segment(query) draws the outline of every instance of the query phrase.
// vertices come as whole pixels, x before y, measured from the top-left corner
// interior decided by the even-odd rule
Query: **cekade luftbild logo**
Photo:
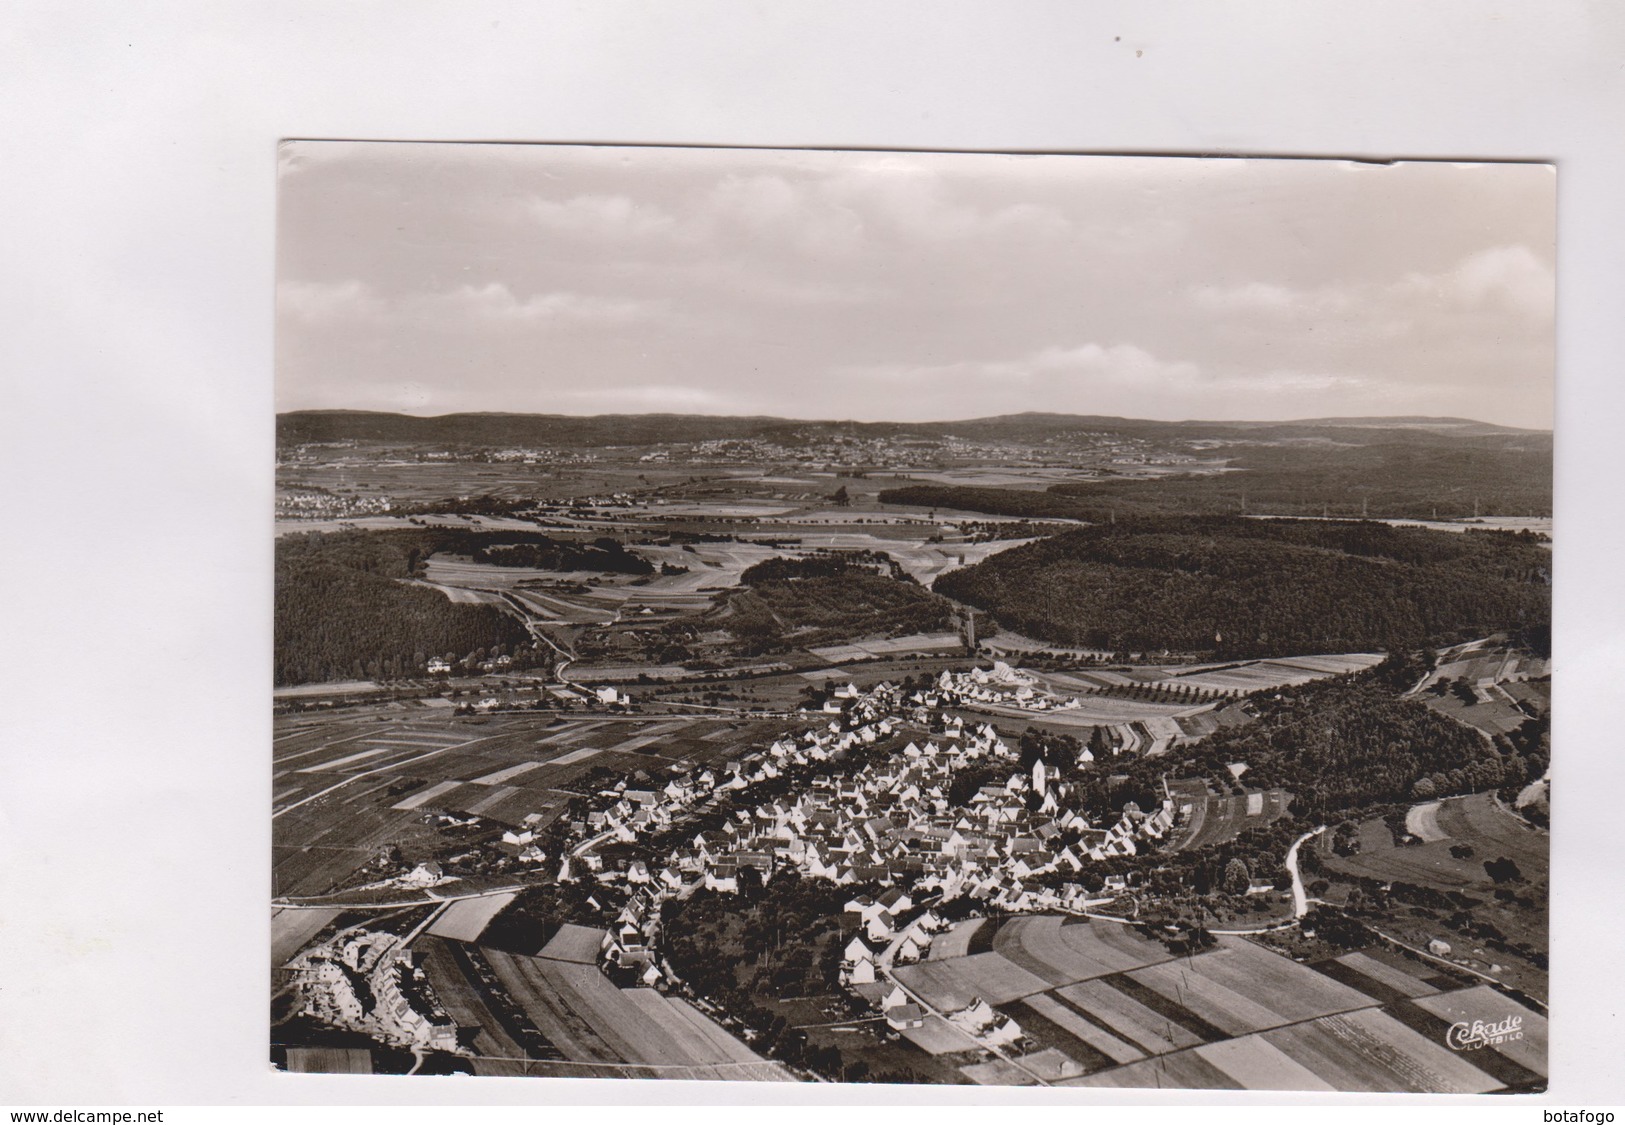
[[[1486,1023],[1481,1020],[1456,1022],[1450,1026],[1445,1035],[1445,1043],[1456,1051],[1472,1050],[1522,1039],[1522,1015],[1511,1015],[1496,1023]]]

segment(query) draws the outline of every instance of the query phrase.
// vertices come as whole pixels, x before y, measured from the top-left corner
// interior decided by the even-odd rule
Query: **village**
[[[879,890],[848,901],[841,981],[898,1031],[919,1026],[926,1013],[888,978],[890,967],[920,961],[949,923],[933,907],[965,899],[973,913],[1078,912],[1107,903],[1127,888],[1122,875],[1109,875],[1093,894],[1075,877],[1092,862],[1135,853],[1166,838],[1175,825],[1176,805],[1171,795],[1149,812],[1130,802],[1110,824],[1093,824],[1069,803],[1070,787],[1040,760],[1024,770],[1015,751],[989,723],[974,724],[947,710],[957,698],[1009,692],[1016,677],[944,673],[935,684],[909,693],[885,681],[869,689],[840,686],[823,706],[828,722],[749,751],[726,766],[687,771],[658,787],[638,788],[623,779],[595,793],[560,856],[550,856],[534,826],[510,827],[495,846],[534,872],[553,870],[556,883],[612,887],[626,898],[601,940],[599,961],[616,978],[664,990],[684,987],[659,953],[661,906],[701,891],[739,894],[743,879],[765,882],[780,873]],[[386,1042],[456,1050],[452,1028],[427,988],[418,987],[406,940],[359,930],[310,948],[293,965],[302,1009],[329,1026],[368,1031]],[[978,999],[962,1011],[941,1014],[973,1039],[993,1047],[1020,1038],[1020,1028]],[[377,886],[425,890],[457,882],[432,860]],[[957,806],[949,794],[956,778],[971,770],[994,777]],[[753,804],[752,790],[804,778],[805,786]],[[721,818],[717,827],[681,836],[685,824]],[[667,851],[647,851],[649,842],[682,839]],[[470,822],[439,814],[452,828]]]
[[[1003,912],[1078,911],[1108,902],[1126,887],[1122,876],[1108,876],[1095,897],[1074,877],[1089,863],[1132,854],[1165,838],[1175,824],[1176,807],[1171,795],[1149,813],[1130,802],[1110,825],[1095,825],[1068,804],[1069,785],[1052,781],[1042,759],[1024,771],[1014,750],[987,723],[972,727],[956,714],[944,719],[941,739],[908,740],[901,749],[847,774],[815,772],[803,792],[748,807],[749,789],[795,770],[814,769],[898,737],[905,721],[917,721],[948,700],[934,689],[908,694],[884,682],[865,692],[849,685],[836,691],[841,717],[798,738],[783,738],[745,757],[726,778],[710,770],[674,779],[661,790],[635,790],[621,782],[600,796],[614,802],[589,814],[585,827],[594,834],[562,861],[557,878],[623,885],[630,897],[603,938],[602,960],[650,986],[681,986],[658,957],[661,905],[699,890],[738,894],[742,876],[764,881],[787,869],[809,878],[885,888],[878,897],[859,896],[846,906],[858,933],[843,950],[843,982],[880,1009],[893,1027],[918,1026],[919,1015],[901,990],[876,984],[881,966],[919,961],[945,922],[922,902],[946,903],[962,897]],[[715,809],[726,803],[733,811],[717,830],[699,833],[657,861],[606,859],[606,849],[668,832],[699,808]],[[966,766],[1009,764],[1002,781],[982,785],[961,808],[949,798],[954,779]],[[962,1016],[976,1035],[1009,1035],[1002,1023],[977,1012]]]

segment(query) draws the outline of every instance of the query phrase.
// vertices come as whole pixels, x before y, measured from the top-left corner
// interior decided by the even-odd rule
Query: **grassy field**
[[[1527,880],[1544,882],[1549,872],[1549,836],[1530,828],[1497,804],[1492,794],[1482,793],[1419,807],[1433,811],[1416,814],[1420,827],[1435,837],[1420,845],[1399,846],[1380,819],[1361,823],[1362,848],[1354,857],[1326,856],[1324,861],[1335,872],[1416,883],[1445,891],[1494,885],[1483,864],[1504,855],[1515,862]],[[1474,850],[1470,858],[1452,856],[1451,846],[1465,843]]]
[[[1179,823],[1168,845],[1175,852],[1227,842],[1249,828],[1264,826],[1285,816],[1293,795],[1282,789],[1256,790],[1239,795],[1219,795],[1211,793],[1203,780],[1170,783],[1178,809]]]
[[[1421,948],[1437,937],[1453,946],[1448,959],[1487,974],[1534,997],[1545,998],[1550,983],[1543,959],[1528,952],[1548,949],[1549,836],[1526,825],[1497,803],[1492,794],[1485,793],[1437,802],[1430,812],[1410,815],[1406,821],[1437,837],[1430,842],[1401,846],[1380,818],[1359,825],[1360,852],[1348,858],[1329,853],[1323,840],[1318,844],[1322,859],[1332,878],[1372,878],[1387,883],[1404,883],[1461,898],[1447,910],[1403,901],[1392,906],[1382,924],[1386,933]],[[1518,877],[1497,885],[1484,864],[1503,858],[1513,860]],[[1451,848],[1471,847],[1471,855],[1452,854]],[[1464,928],[1461,919],[1476,927],[1493,927],[1492,931]],[[1501,944],[1486,939],[1499,933]]]

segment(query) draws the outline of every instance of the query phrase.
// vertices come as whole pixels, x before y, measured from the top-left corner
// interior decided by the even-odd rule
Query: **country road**
[[[1308,902],[1298,864],[1298,853],[1300,845],[1325,831],[1327,827],[1323,825],[1314,829],[1295,840],[1287,852],[1285,863],[1291,877],[1294,912],[1294,917],[1300,919],[1305,916],[1308,910]]]

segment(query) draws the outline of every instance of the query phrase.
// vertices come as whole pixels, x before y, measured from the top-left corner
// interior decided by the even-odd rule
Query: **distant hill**
[[[1035,519],[1067,518],[1095,522],[1137,515],[1232,514],[1430,519],[1460,519],[1481,516],[1550,516],[1552,512],[1552,455],[1549,435],[1476,435],[1447,438],[1431,432],[1363,429],[1356,432],[1370,440],[1250,440],[1213,451],[1226,460],[1224,473],[1172,473],[1153,480],[1111,476],[1056,484],[1045,490],[917,484],[884,490],[878,496],[883,503],[962,510]]]
[[[1042,441],[1071,434],[1092,433],[1151,438],[1282,440],[1323,438],[1340,442],[1395,441],[1425,443],[1471,438],[1492,439],[1550,449],[1550,432],[1514,429],[1461,419],[1401,418],[1324,419],[1286,422],[1189,421],[1170,422],[1102,416],[1028,413],[956,421],[916,423],[801,420],[766,417],[659,414],[581,416],[495,413],[468,413],[423,417],[393,413],[337,410],[288,412],[277,416],[278,445],[349,441],[482,447],[547,446],[581,448],[732,439],[819,440],[840,434],[862,437],[911,436],[933,440],[952,436],[971,440]]]

